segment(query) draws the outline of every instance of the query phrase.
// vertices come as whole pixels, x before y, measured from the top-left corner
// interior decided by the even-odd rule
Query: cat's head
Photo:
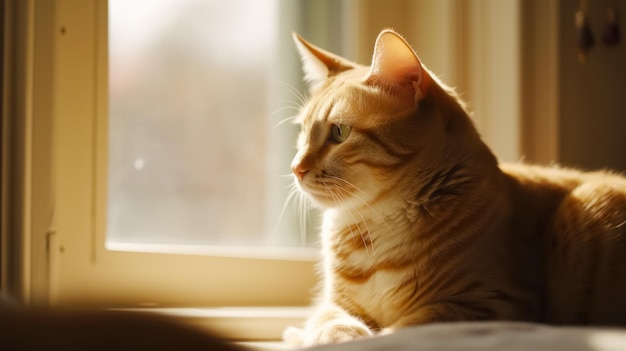
[[[297,152],[291,165],[298,185],[316,204],[328,208],[367,205],[402,190],[419,186],[420,174],[427,174],[447,157],[450,136],[459,128],[473,128],[462,106],[451,91],[440,83],[422,64],[413,50],[401,36],[390,30],[385,30],[377,37],[371,67],[360,65],[316,47],[294,34],[295,41],[302,58],[306,78],[310,85],[311,98],[301,109],[298,121],[301,125]],[[462,123],[456,121],[455,115],[461,115]]]

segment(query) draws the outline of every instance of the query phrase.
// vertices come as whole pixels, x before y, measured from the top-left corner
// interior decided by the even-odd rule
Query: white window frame
[[[138,252],[110,250],[105,247],[108,108],[107,29],[107,1],[76,1],[57,1],[56,14],[57,32],[55,56],[54,136],[55,162],[55,208],[56,231],[50,246],[52,273],[50,296],[53,305],[80,304],[111,306],[231,306],[306,305],[310,300],[310,292],[315,283],[314,256],[296,249],[268,252],[262,249],[250,251],[215,249],[201,250],[186,254],[184,248],[175,253]]]
[[[144,248],[144,252],[114,251],[105,249],[105,235],[107,120],[107,5],[105,0],[6,1],[9,14],[16,14],[5,48],[18,49],[11,62],[5,62],[4,71],[12,74],[5,86],[4,106],[3,117],[11,115],[18,128],[11,150],[3,145],[3,153],[14,152],[19,170],[10,170],[3,156],[3,174],[17,172],[13,177],[3,177],[3,218],[12,218],[2,223],[2,288],[11,291],[27,304],[80,305],[101,307],[270,306],[309,305],[316,280],[315,261],[310,253],[206,250],[185,254],[183,249],[167,254]],[[480,124],[504,123],[515,136],[511,141],[493,137],[497,145],[491,145],[512,158],[519,157],[520,140],[515,128],[522,128],[527,135],[547,124],[554,124],[556,101],[544,109],[538,92],[548,89],[548,94],[555,94],[556,73],[545,74],[545,67],[529,67],[519,47],[520,41],[536,55],[548,50],[551,65],[555,58],[554,49],[545,49],[555,38],[555,5],[532,0],[533,6],[524,6],[521,20],[503,25],[516,36],[513,43],[504,35],[487,36],[508,20],[521,14],[519,0],[489,0],[467,4],[464,0],[414,1],[406,13],[406,35],[417,39],[417,51],[433,57],[430,68],[448,75],[447,82],[458,86],[475,105]],[[353,9],[357,19],[352,59],[367,63],[373,41],[372,34],[380,29],[361,19],[380,10],[376,0],[350,1],[343,4]],[[535,18],[536,13],[546,13],[540,24],[551,35],[527,39],[515,31],[525,18]],[[555,145],[551,129],[539,139],[527,140],[524,149],[537,150],[537,145]],[[425,32],[420,25],[431,16],[437,16],[439,26],[449,26],[450,30]],[[496,90],[508,92],[509,104],[488,105]],[[537,105],[537,114],[520,121],[520,112]],[[7,122],[3,121],[3,144],[9,142]],[[531,83],[547,80],[549,84],[538,90]],[[20,279],[12,279],[7,270],[20,272]],[[510,50],[496,50],[501,40]],[[529,97],[523,107],[519,103],[520,96]],[[485,138],[498,131],[490,127]],[[520,67],[529,68],[521,77]],[[16,248],[19,254],[7,252]]]

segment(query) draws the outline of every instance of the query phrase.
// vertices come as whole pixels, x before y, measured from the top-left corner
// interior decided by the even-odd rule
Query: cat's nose
[[[298,164],[292,166],[292,170],[294,174],[298,179],[300,181],[302,181],[304,177],[309,171],[309,169],[305,167],[302,163],[298,163]]]

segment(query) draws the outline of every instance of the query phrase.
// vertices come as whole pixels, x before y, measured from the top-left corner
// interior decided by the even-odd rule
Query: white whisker
[[[274,128],[280,127],[282,125],[288,122],[292,122],[296,120],[297,119],[297,115],[295,116],[293,116],[285,118],[281,120],[274,125]],[[285,108],[281,108],[279,111],[275,112],[275,113],[279,112],[288,108],[293,108],[291,107],[283,107]]]
[[[288,205],[294,197],[295,196],[299,193],[298,189],[293,185],[292,184],[292,189],[290,190],[288,195],[283,205],[280,213],[276,223],[274,231],[278,231],[278,227],[279,227],[285,213],[286,209]]]
[[[296,98],[301,105],[304,105],[308,99],[305,93],[302,92],[287,82],[283,80],[277,79],[273,77],[266,76],[267,79],[270,79],[276,83],[280,84],[282,88],[286,88],[286,91]]]
[[[298,211],[300,218],[300,241],[302,246],[306,246],[307,228],[307,213],[308,215],[307,207],[307,203],[306,199],[302,193],[298,191],[299,196],[298,199]]]
[[[374,252],[373,242],[373,238],[372,238],[370,229],[368,224],[361,212],[358,208],[354,208],[361,219],[361,222],[365,225],[365,230],[370,239],[370,245],[372,253]],[[363,235],[363,231],[359,225],[351,210],[352,209],[347,209],[353,218],[358,228],[367,253],[370,253],[368,249],[367,242],[366,238]],[[336,184],[336,188],[346,193],[347,194],[351,194],[343,187]]]
[[[277,232],[284,217],[287,209],[287,206],[291,204],[299,219],[299,232],[300,242],[302,246],[306,246],[307,224],[307,207],[308,203],[303,193],[301,192],[296,183],[289,183],[289,192],[285,200],[275,225],[274,231]]]
[[[332,190],[325,181],[322,180],[323,185],[327,188],[326,189],[331,196],[337,203],[342,204],[344,203],[344,200],[338,197]],[[356,241],[356,237],[354,233],[350,224],[350,220],[347,217],[344,211],[344,217],[346,221],[348,224],[348,229],[350,230],[351,236],[354,243]],[[353,215],[351,213],[349,214],[353,217],[353,221],[357,222],[356,221]],[[358,224],[357,227],[358,229]]]
[[[379,219],[384,221],[384,219],[382,215],[377,211],[368,203],[360,197],[354,194],[355,193],[350,193],[351,196],[358,200],[375,214]],[[337,180],[342,182],[348,185],[359,192],[363,194],[367,194],[366,193],[355,185],[350,182],[339,177],[333,176],[328,176],[329,178]]]
[[[370,238],[370,247],[368,247],[367,241],[364,236],[363,229],[350,208],[346,207],[345,210],[347,210],[349,214],[352,218],[353,223],[356,225],[359,232],[359,235],[364,246],[367,254],[369,255],[373,253],[373,249],[370,232],[367,223],[362,215],[358,209],[356,209],[357,213],[360,217],[362,222],[365,226],[366,233]],[[346,197],[339,193],[334,193],[325,181],[323,182],[329,192],[333,198],[338,199],[340,204],[345,204]],[[347,193],[347,191],[341,187],[337,185],[337,189],[338,189]],[[350,225],[349,226],[350,231],[354,241],[354,234]],[[348,219],[348,223],[350,222]]]
[[[387,229],[390,236],[393,232],[385,219],[383,215],[382,215],[377,211],[368,203],[359,196],[351,192],[350,195],[356,199],[369,209],[373,214],[377,216],[378,220],[379,220],[384,224]],[[355,185],[348,181],[339,177],[329,175],[328,177],[339,181],[344,183],[362,194],[366,194],[365,192]]]

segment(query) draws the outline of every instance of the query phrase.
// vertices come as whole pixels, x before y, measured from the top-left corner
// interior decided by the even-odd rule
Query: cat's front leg
[[[334,305],[325,305],[318,308],[314,315],[307,321],[304,333],[304,338],[303,342],[304,346],[309,346],[333,343],[339,343],[373,335],[373,332],[362,321],[348,313],[339,307]]]

